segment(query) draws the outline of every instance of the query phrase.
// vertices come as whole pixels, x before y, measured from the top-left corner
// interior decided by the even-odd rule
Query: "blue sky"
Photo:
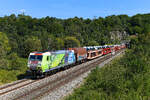
[[[140,14],[146,13],[150,13],[150,0],[0,0],[0,16],[2,16],[9,15],[13,13],[15,14],[19,14],[23,12],[27,15],[31,15],[30,16],[39,18],[48,16],[53,17],[61,18],[64,19],[77,16],[78,17],[89,18],[100,17],[104,17],[115,14],[116,15],[122,14],[126,14],[130,16],[134,15],[138,13],[142,13]]]

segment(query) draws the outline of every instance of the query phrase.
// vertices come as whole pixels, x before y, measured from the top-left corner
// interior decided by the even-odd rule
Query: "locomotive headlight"
[[[31,65],[31,61],[28,61],[27,66],[30,67]]]
[[[29,68],[30,66],[29,61],[27,65]]]

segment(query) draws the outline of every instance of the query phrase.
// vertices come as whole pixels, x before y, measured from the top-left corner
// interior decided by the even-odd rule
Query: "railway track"
[[[13,86],[20,83],[27,81],[27,79],[22,79],[22,80],[12,83],[9,84],[4,86],[0,87],[0,90],[5,89],[9,87]]]
[[[16,100],[25,99],[23,100],[38,99],[44,95],[51,92],[67,83],[73,80],[77,77],[78,77],[84,73],[90,70],[107,59],[111,58],[112,55],[110,53],[109,55],[98,58],[86,63],[87,64],[80,64],[83,66],[78,68],[73,67],[74,69],[75,70],[71,70],[71,68],[67,70],[64,71],[66,71],[65,74],[63,74],[51,80],[50,80],[47,78],[42,79],[38,80],[23,80],[15,84],[16,83],[0,88],[0,96],[5,95],[3,94],[7,95],[6,94],[14,91],[23,87],[27,86],[31,84],[35,84],[42,80],[48,80],[44,83],[41,82],[41,84],[37,86],[35,86],[35,88],[28,90],[23,93],[21,93],[17,95],[10,99]],[[60,72],[58,73],[62,73],[64,72]],[[52,75],[55,76],[57,75]],[[80,66],[79,64],[78,66]],[[11,87],[13,88],[10,88]],[[8,88],[10,89],[7,89]],[[4,91],[1,91],[2,90]]]
[[[10,84],[0,88],[0,96],[10,92],[17,89],[28,85],[33,83],[37,81],[38,80],[34,80],[24,79],[23,80]]]

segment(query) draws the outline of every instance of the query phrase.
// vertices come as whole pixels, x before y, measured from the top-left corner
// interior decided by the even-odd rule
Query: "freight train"
[[[45,74],[52,72],[52,71],[64,68],[70,66],[85,62],[88,60],[91,60],[101,56],[106,55],[110,53],[114,54],[117,51],[121,49],[126,48],[126,45],[124,44],[120,44],[122,45],[114,45],[96,46],[92,46],[76,48],[69,48],[66,50],[51,51],[45,52],[33,52],[29,54],[28,63],[28,72],[30,72],[34,77],[39,76],[45,76]]]

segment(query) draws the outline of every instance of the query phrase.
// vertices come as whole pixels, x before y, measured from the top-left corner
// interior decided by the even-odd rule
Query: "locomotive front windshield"
[[[41,55],[30,55],[30,56],[29,60],[34,61],[42,61],[43,56]]]

